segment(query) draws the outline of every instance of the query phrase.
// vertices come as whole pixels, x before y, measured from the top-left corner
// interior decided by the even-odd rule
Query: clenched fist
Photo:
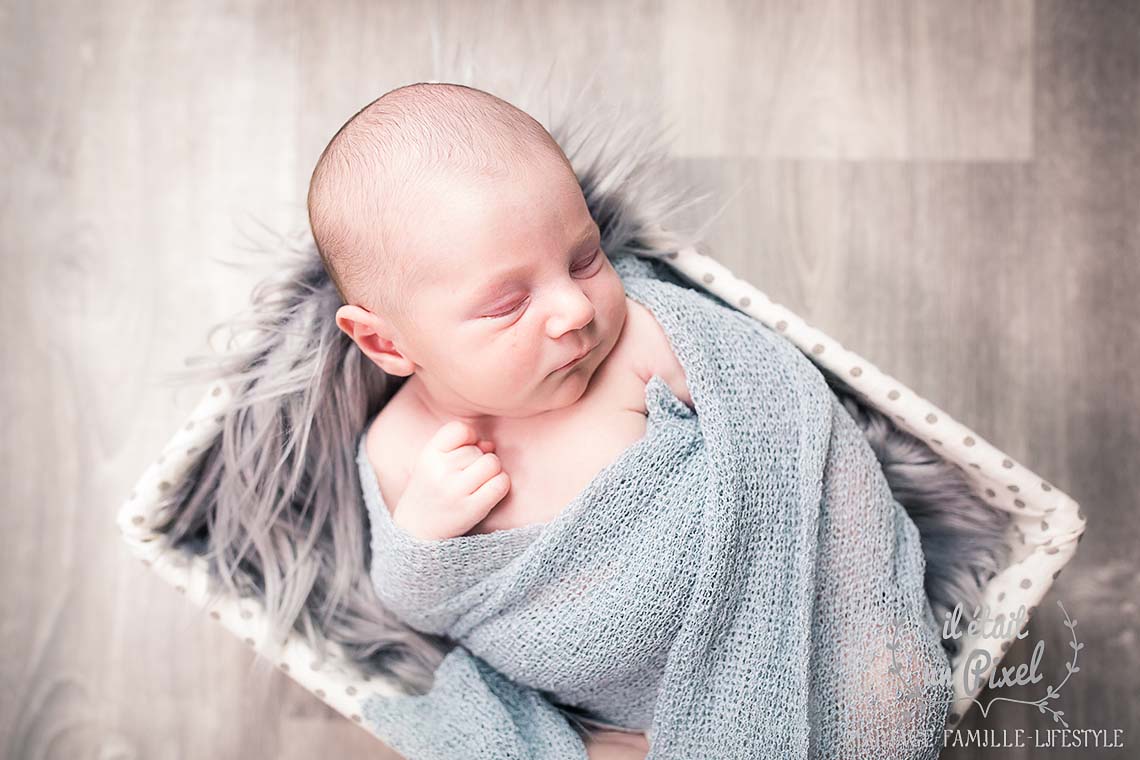
[[[510,488],[510,478],[503,469],[492,442],[479,439],[476,430],[469,424],[454,419],[443,425],[426,444],[414,466],[407,485],[393,512],[393,521],[408,533],[425,540],[445,539],[464,535],[490,512],[506,495]]]

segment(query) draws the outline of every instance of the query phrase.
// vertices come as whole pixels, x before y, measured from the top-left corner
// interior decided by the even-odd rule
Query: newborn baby
[[[345,304],[336,311],[337,326],[386,374],[408,378],[358,438],[357,460],[372,532],[370,572],[380,602],[409,626],[457,643],[437,668],[430,694],[367,699],[362,717],[412,757],[505,757],[646,757],[674,760],[693,757],[747,758],[775,748],[788,757],[934,757],[946,713],[949,669],[923,589],[923,557],[917,529],[894,498],[873,450],[815,365],[787,340],[741,312],[659,275],[668,266],[615,249],[608,257],[575,173],[554,139],[533,119],[488,94],[453,85],[413,85],[387,94],[351,119],[321,154],[309,192],[310,219],[323,261]],[[579,741],[565,709],[596,725],[619,729]],[[889,671],[880,660],[888,649],[900,665]]]
[[[646,433],[646,382],[658,374],[679,399],[692,406],[681,364],[651,312],[628,297],[600,242],[600,234],[571,165],[554,139],[531,117],[487,93],[457,85],[417,84],[391,91],[354,116],[329,143],[315,169],[309,195],[310,221],[321,255],[345,303],[336,313],[337,326],[386,374],[408,378],[367,428],[366,449],[384,502],[397,525],[417,538],[442,539],[548,522],[603,468]]]
[[[310,198],[313,230],[347,304],[337,311],[337,324],[388,375],[409,377],[368,428],[367,448],[384,500],[398,525],[418,537],[440,539],[549,521],[599,470],[645,433],[645,384],[659,373],[677,396],[690,404],[682,368],[650,311],[628,298],[603,248],[573,169],[554,139],[528,116],[486,93],[453,85],[413,85],[389,93],[349,121],[326,150],[315,173]]]

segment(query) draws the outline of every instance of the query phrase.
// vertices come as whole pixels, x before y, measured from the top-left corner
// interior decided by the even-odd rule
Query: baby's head
[[[337,324],[379,368],[395,376],[414,375],[430,408],[443,417],[474,419],[483,416],[523,417],[567,406],[578,399],[620,335],[626,314],[624,286],[600,246],[599,229],[591,216],[572,167],[553,138],[529,115],[486,92],[458,85],[420,83],[393,90],[364,108],[342,127],[323,152],[313,173],[308,199],[311,228],[323,261],[345,304],[336,313]],[[587,349],[590,354],[569,368],[558,367]]]

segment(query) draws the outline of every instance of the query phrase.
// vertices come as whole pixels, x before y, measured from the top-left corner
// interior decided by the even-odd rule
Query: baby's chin
[[[552,394],[552,410],[571,406],[581,400],[594,386],[600,375],[605,362],[608,357],[610,347],[600,345],[576,365],[568,369],[556,371],[551,378],[555,388]],[[605,354],[598,355],[603,349],[607,349]]]

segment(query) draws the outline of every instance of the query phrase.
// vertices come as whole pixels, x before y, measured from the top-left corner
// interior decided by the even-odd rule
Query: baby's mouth
[[[554,370],[556,372],[571,368],[577,364],[592,352],[596,345],[588,349],[583,353]]]

